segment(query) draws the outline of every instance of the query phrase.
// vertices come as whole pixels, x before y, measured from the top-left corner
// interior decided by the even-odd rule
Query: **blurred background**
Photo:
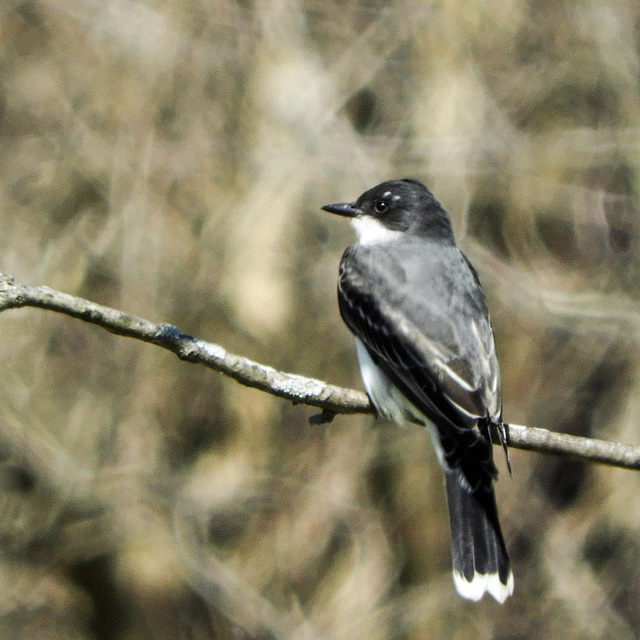
[[[425,181],[449,210],[462,247],[475,265],[486,290],[502,367],[505,421],[634,444],[639,443],[640,231],[640,4],[623,0],[340,1],[328,0],[5,0],[0,5],[0,270],[27,284],[43,284],[158,321],[282,370],[362,389],[352,339],[339,317],[335,292],[339,255],[354,236],[345,222],[320,211],[322,204],[353,199],[386,178],[413,177]],[[640,636],[640,477],[637,473],[513,450],[511,478],[499,453],[498,503],[515,573],[515,595],[502,607],[489,599],[470,604],[456,595],[451,576],[449,531],[440,473],[425,430],[377,424],[369,417],[338,416],[329,426],[310,426],[313,409],[273,398],[155,348],[49,312],[26,308],[0,316],[0,637],[21,639],[463,639],[631,639]]]

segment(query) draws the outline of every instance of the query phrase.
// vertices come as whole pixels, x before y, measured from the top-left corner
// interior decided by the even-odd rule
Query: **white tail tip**
[[[469,581],[461,574],[454,571],[453,576],[455,585],[458,592],[461,596],[470,600],[477,601],[481,599],[485,593],[491,594],[498,603],[504,603],[506,599],[512,595],[514,590],[514,583],[513,574],[509,572],[506,584],[502,583],[497,573],[493,574],[483,574],[475,573],[471,581]]]

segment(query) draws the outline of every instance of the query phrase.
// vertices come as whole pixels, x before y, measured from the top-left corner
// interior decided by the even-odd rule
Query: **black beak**
[[[322,209],[331,213],[347,217],[355,217],[361,215],[362,212],[359,209],[355,208],[355,203],[338,203],[327,205],[322,207]]]

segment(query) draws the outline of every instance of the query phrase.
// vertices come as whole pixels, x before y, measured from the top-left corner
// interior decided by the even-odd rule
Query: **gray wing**
[[[460,251],[454,247],[414,247],[420,254],[420,260],[395,254],[393,249],[353,245],[345,252],[341,265],[338,293],[342,317],[353,333],[362,341],[371,357],[411,403],[437,427],[448,467],[461,469],[470,486],[486,485],[496,473],[492,458],[489,424],[500,424],[501,414],[500,382],[492,330],[482,290],[473,269]]]

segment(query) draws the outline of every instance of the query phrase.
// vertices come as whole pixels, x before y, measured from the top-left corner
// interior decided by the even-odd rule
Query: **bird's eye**
[[[377,200],[374,204],[375,211],[380,214],[384,213],[388,210],[389,204],[386,200]]]

